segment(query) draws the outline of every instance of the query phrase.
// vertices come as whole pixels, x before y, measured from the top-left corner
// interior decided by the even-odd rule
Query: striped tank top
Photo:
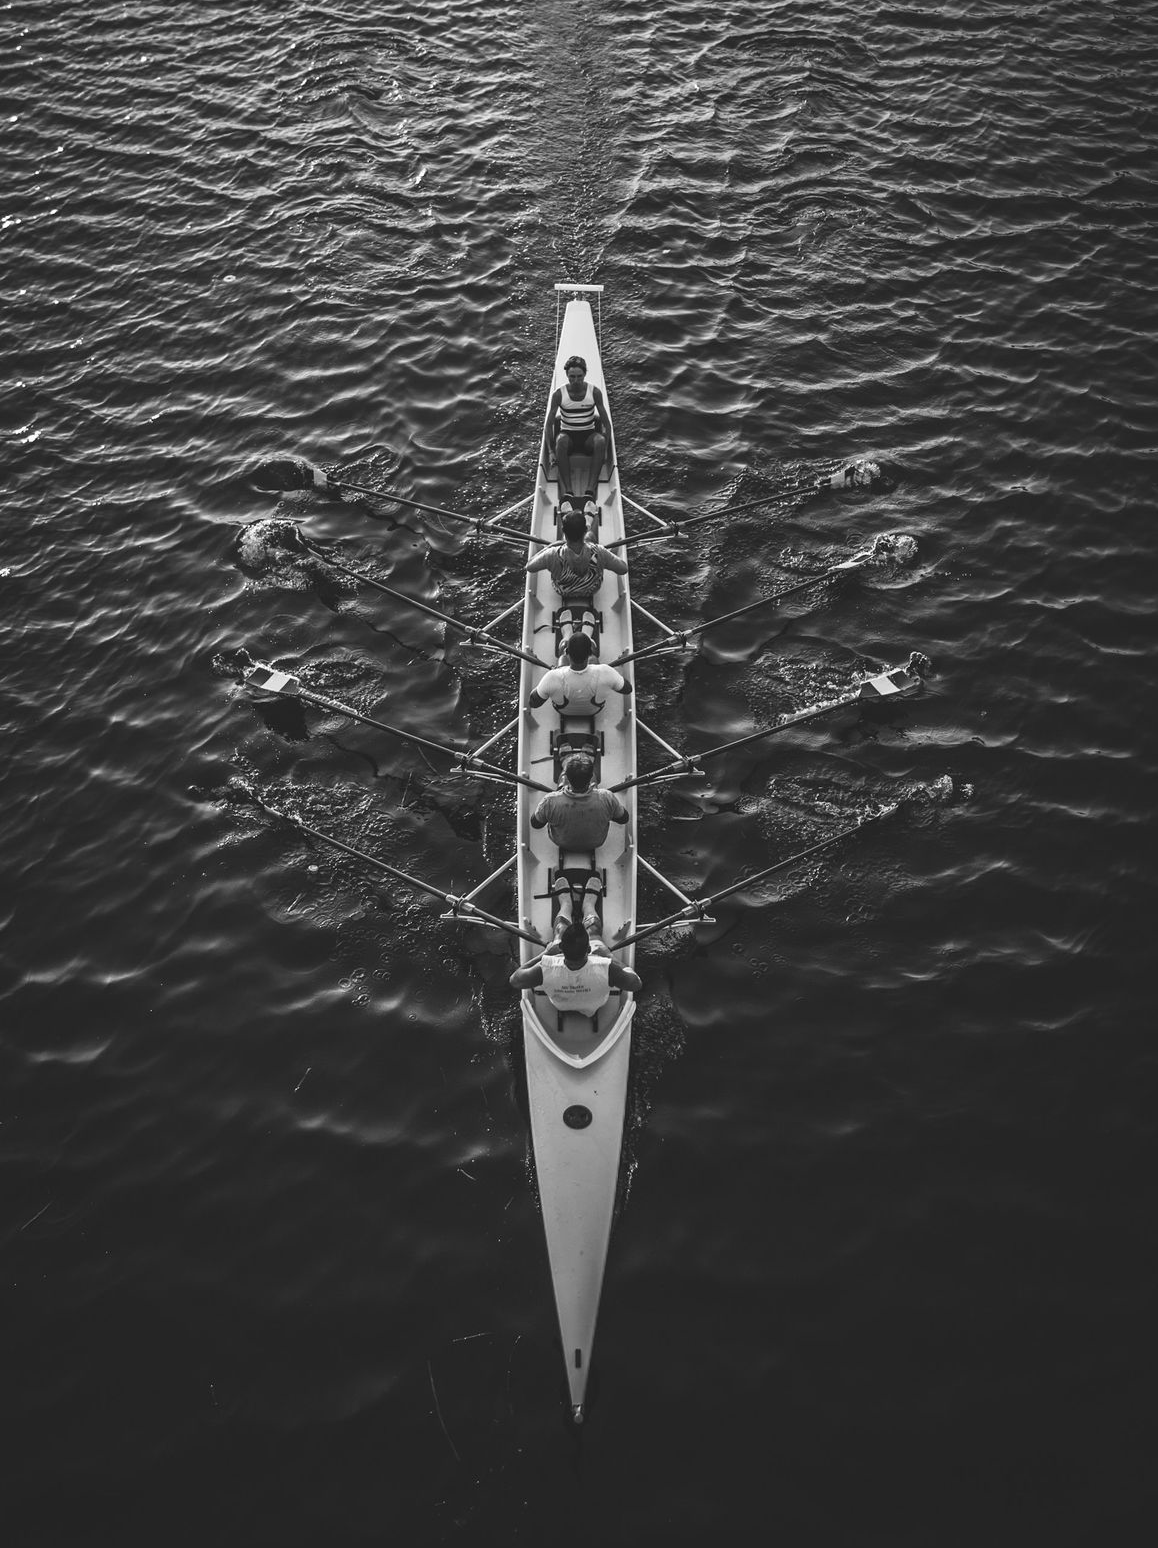
[[[589,382],[585,388],[584,396],[578,400],[571,398],[568,386],[561,388],[560,413],[560,431],[570,433],[585,433],[595,428],[595,400],[592,386]]]
[[[592,598],[602,582],[602,567],[594,547],[586,542],[581,552],[576,556],[566,544],[557,545],[548,551],[547,568],[560,595],[565,597]]]

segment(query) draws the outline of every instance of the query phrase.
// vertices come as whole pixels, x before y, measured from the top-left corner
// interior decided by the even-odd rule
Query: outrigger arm
[[[686,908],[680,912],[693,911],[696,918],[706,923],[715,923],[714,917],[703,912],[708,902],[698,903],[691,899],[667,877],[641,855],[637,854],[637,863],[683,903]]]
[[[615,791],[630,788],[633,784],[666,782],[687,776],[706,777],[705,771],[699,768],[696,758],[683,756],[637,716],[637,727],[673,758],[673,762],[649,774],[632,777],[610,788]]]

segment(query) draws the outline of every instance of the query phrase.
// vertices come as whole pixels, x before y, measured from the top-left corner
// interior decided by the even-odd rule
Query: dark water
[[[81,5],[6,4],[5,473],[2,1062],[4,1539],[14,1545],[702,1544],[886,1545],[1135,1543],[1153,1534],[1155,1060],[1149,958],[1154,717],[1155,5],[638,3]],[[648,798],[642,849],[684,887],[712,892],[889,800],[953,779],[953,801],[909,800],[891,819],[720,908],[717,926],[646,948],[621,1216],[606,1282],[590,1426],[570,1433],[527,1147],[506,947],[227,798],[241,783],[438,885],[463,890],[504,858],[510,803],[364,728],[257,707],[218,664],[239,644],[372,713],[434,737],[482,739],[505,716],[515,679],[428,619],[324,570],[238,558],[238,528],[275,512],[239,476],[264,455],[305,454],[428,502],[486,515],[529,493],[554,344],[555,279],[605,283],[604,354],[628,495],[667,515],[760,496],[858,454],[892,469],[893,493],[831,494],[719,522],[637,552],[634,593],[677,626],[715,616],[893,530],[917,538],[916,565],[834,581],[638,673],[642,713],[671,742],[704,748],[848,686],[856,672],[927,651],[936,667],[920,700],[802,730],[716,762],[701,799]],[[301,495],[275,508],[383,579],[481,621],[513,599],[512,554],[415,512],[384,523]]]

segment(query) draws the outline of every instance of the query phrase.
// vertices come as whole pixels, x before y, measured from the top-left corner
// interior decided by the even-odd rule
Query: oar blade
[[[276,458],[265,460],[248,475],[248,481],[252,488],[261,493],[273,494],[317,488],[319,474],[324,487],[326,474],[304,459],[298,458]]]

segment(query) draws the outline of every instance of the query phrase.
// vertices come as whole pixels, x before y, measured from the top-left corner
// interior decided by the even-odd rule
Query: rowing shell
[[[534,1161],[574,1421],[582,1418],[620,1168],[634,998],[628,991],[615,991],[594,1017],[557,1013],[542,989],[525,991],[522,1000],[525,1057]],[[633,946],[616,952],[616,941],[632,934],[636,899],[635,789],[622,794],[630,815],[627,828],[613,826],[595,861],[605,879],[602,937],[622,966],[633,967]],[[553,930],[550,884],[561,856],[544,829],[532,830],[529,819],[537,799],[525,786],[518,793],[518,913],[523,929],[549,941]],[[603,746],[596,766],[599,783],[607,787],[635,773],[636,725],[632,699],[611,692],[595,724]],[[585,294],[573,294],[562,317],[551,393],[566,381],[563,362],[574,353],[586,359],[588,381],[606,393],[595,323]],[[600,660],[609,663],[633,649],[627,577],[606,572],[592,602],[600,618]],[[522,643],[525,652],[553,658],[555,636],[552,619],[561,604],[548,573],[527,576]],[[518,752],[519,773],[553,782],[552,733],[560,730],[560,715],[550,704],[521,716]],[[557,506],[561,494],[545,428],[531,522],[532,555],[544,542],[558,542]],[[595,496],[599,509],[598,541],[605,545],[624,537],[624,518],[616,468],[602,467]],[[525,663],[520,684],[523,705],[541,674]],[[572,458],[574,490],[582,494],[587,463]],[[566,292],[600,291],[602,287],[558,286]],[[535,960],[535,950],[524,942],[522,963]]]
[[[574,736],[576,728],[549,705],[526,710],[474,751],[436,741],[384,722],[314,691],[288,672],[253,660],[242,648],[237,666],[250,687],[347,717],[451,760],[465,775],[517,785],[516,853],[465,896],[454,895],[312,826],[251,790],[244,795],[272,816],[449,906],[445,920],[472,919],[520,939],[522,966],[535,962],[553,933],[552,881],[563,864],[572,876],[594,867],[604,879],[601,936],[623,967],[633,968],[634,943],[665,930],[710,921],[709,907],[809,858],[898,810],[900,799],[699,901],[690,898],[636,851],[636,788],[699,775],[704,762],[866,700],[886,700],[917,691],[929,662],[915,651],[907,664],[868,676],[852,692],[783,717],[772,725],[687,757],[638,720],[634,699],[611,693],[593,725],[599,784],[618,792],[629,812],[628,827],[614,827],[596,854],[560,856],[547,832],[530,826],[533,804],[559,780],[559,732]],[[634,1001],[629,991],[615,991],[595,1016],[559,1014],[541,989],[525,991],[521,1003],[531,1135],[573,1419],[583,1420],[595,1331],[619,1178]],[[474,627],[398,591],[296,532],[293,550],[314,553],[341,572],[462,631],[477,645],[521,660],[520,701],[523,706],[558,647],[558,597],[547,571],[527,576],[521,649],[497,636],[495,626],[518,611],[517,601],[488,627]],[[619,663],[686,650],[692,637],[839,573],[864,568],[896,550],[903,535],[893,535],[809,578],[687,631],[677,631],[637,607],[662,638],[634,652],[627,578],[607,572],[594,598],[601,661]],[[289,485],[280,469],[274,489],[334,487],[416,507],[526,546],[529,556],[559,539],[557,506],[561,493],[544,425],[529,532],[499,524],[510,512],[485,520],[425,505],[393,491],[370,489],[295,463]],[[566,381],[562,363],[573,353],[585,357],[588,380],[606,395],[598,334],[587,297],[601,286],[556,285],[570,297],[560,326],[551,392]],[[609,461],[594,480],[599,515],[596,539],[609,547],[625,540],[623,506],[612,442]],[[677,911],[645,925],[636,918],[637,864],[682,904]],[[518,919],[507,921],[482,908],[477,900],[513,868],[516,874]],[[636,767],[637,730],[668,752],[674,761],[641,773]],[[517,769],[509,769],[483,757],[518,725]],[[573,493],[591,486],[589,461],[572,457]],[[626,499],[671,537],[680,530]],[[692,519],[717,519],[727,510]]]

